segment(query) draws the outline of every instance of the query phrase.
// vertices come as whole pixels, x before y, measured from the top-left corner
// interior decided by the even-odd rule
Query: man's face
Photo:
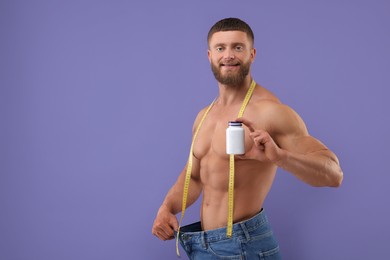
[[[223,31],[214,33],[210,39],[209,44],[208,56],[211,66],[212,71],[217,81],[224,85],[235,86],[241,85],[244,81],[245,77],[249,74],[250,66],[253,62],[255,57],[256,51],[253,47],[251,42],[248,38],[246,32],[236,31]]]

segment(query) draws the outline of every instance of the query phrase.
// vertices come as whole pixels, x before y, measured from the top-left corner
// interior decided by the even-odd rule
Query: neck
[[[242,104],[240,103],[243,101],[252,81],[252,79],[250,75],[248,75],[245,79],[242,84],[233,86],[229,85],[225,85],[220,83],[218,83],[219,91],[219,96],[217,100],[218,103],[225,106],[229,106],[238,103]]]

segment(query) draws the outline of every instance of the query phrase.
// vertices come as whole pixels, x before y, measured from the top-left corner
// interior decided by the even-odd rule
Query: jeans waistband
[[[200,221],[196,223],[192,224],[181,227],[180,232],[180,238],[183,242],[200,243],[206,243],[218,241],[227,238],[226,233],[226,227],[212,230],[202,231],[193,231],[196,230],[201,230],[201,226]],[[258,214],[247,220],[233,224],[232,238],[239,237],[248,237],[250,232],[258,228],[262,225],[268,225],[268,220],[263,209]]]

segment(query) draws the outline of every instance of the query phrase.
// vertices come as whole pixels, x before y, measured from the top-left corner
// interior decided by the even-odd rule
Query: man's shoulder
[[[253,102],[252,111],[257,118],[262,121],[265,122],[274,124],[280,122],[286,121],[290,121],[291,117],[296,117],[296,112],[291,108],[287,105],[282,103],[278,100],[268,99],[257,100]]]
[[[281,127],[287,126],[301,120],[300,116],[289,106],[281,102],[273,93],[263,87],[262,90],[257,92],[253,97],[254,97],[252,108],[257,118],[268,125],[273,127],[277,126]]]

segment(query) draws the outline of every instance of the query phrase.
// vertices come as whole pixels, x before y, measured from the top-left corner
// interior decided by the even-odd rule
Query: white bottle
[[[230,120],[229,125],[229,126],[226,130],[226,153],[229,154],[234,154],[241,155],[245,153],[244,136],[244,130],[241,122],[231,121]]]

